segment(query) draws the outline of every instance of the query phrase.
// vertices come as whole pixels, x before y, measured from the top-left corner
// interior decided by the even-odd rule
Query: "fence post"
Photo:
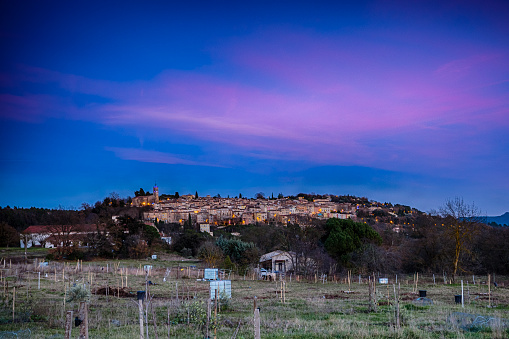
[[[73,311],[67,311],[66,315],[65,326],[65,339],[71,339],[72,325]]]
[[[214,339],[218,338],[217,337],[217,319],[218,301],[218,290],[219,286],[217,285],[216,284],[215,295],[215,299],[214,322]]]
[[[257,339],[261,339],[260,326],[260,316],[259,309],[257,308],[254,313],[254,338]]]
[[[394,293],[395,303],[395,308],[396,316],[395,314],[396,320],[396,328],[400,329],[400,314],[399,301],[399,297],[396,293],[396,291],[395,284],[393,284]]]
[[[143,325],[144,321],[143,312],[143,296],[140,295],[140,293],[138,293],[138,300],[139,316],[140,334],[140,339],[144,339],[144,332]]]
[[[207,299],[207,315],[206,332],[206,337],[209,338],[210,319],[211,317],[211,298]]]
[[[80,303],[80,307],[79,311],[82,322],[80,326],[80,332],[79,339],[89,339],[88,330],[88,306],[86,302],[85,301],[81,301]]]
[[[16,292],[16,288],[14,285],[13,289],[13,293],[12,306],[12,316],[13,322],[14,324],[15,316],[15,306]]]

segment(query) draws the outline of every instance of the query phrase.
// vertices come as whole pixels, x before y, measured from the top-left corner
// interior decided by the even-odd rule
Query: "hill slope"
[[[488,217],[486,218],[488,223],[494,222],[501,225],[505,225],[504,224],[509,226],[509,212],[507,212],[500,216]]]

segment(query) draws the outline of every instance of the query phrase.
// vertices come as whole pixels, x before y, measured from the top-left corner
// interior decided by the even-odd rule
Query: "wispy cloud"
[[[218,164],[214,164],[203,162],[201,162],[185,159],[180,155],[171,154],[157,151],[132,148],[106,147],[105,149],[108,151],[114,152],[116,156],[124,160],[131,160],[135,161],[153,163],[172,164],[176,164],[196,166],[219,167],[225,167]]]
[[[165,71],[150,81],[117,82],[93,79],[37,68],[21,66],[17,78],[1,81],[9,87],[32,83],[43,84],[53,89],[50,93],[3,94],[0,103],[3,117],[25,121],[56,117],[75,120],[83,120],[134,131],[138,134],[155,133],[163,140],[167,134],[184,136],[204,148],[211,144],[220,145],[221,152],[242,155],[255,154],[259,158],[301,159],[322,164],[352,164],[393,169],[410,164],[429,164],[450,156],[468,158],[472,151],[458,141],[467,138],[478,138],[493,126],[508,126],[509,99],[504,88],[486,92],[480,83],[506,85],[509,69],[506,52],[489,51],[451,60],[449,50],[422,64],[421,49],[389,50],[382,45],[368,41],[357,43],[343,36],[321,36],[311,33],[290,33],[279,31],[268,36],[267,32],[257,33],[245,42],[231,42],[217,58],[242,75],[218,76],[221,62],[201,71]],[[200,164],[194,159],[183,159],[175,155],[134,149],[114,149],[115,154],[124,159],[165,163]],[[81,95],[90,96],[86,105],[77,105],[73,100]],[[481,139],[480,149],[490,147]],[[403,142],[404,138],[411,138],[411,142]],[[441,150],[430,151],[431,146]],[[394,141],[396,146],[387,148]]]

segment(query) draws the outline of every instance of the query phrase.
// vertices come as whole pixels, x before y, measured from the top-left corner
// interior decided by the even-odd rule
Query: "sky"
[[[161,193],[237,196],[253,197],[257,192],[290,195],[308,193],[363,196],[376,201],[405,204],[426,211],[439,208],[446,200],[460,197],[490,215],[501,215],[509,209],[509,1],[355,1],[349,2],[243,1],[1,1],[0,6],[0,206],[79,208],[83,202],[93,203],[115,192],[126,198],[141,187],[149,191],[156,182]]]

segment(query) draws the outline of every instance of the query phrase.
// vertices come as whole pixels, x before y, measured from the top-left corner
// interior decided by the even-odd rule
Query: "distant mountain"
[[[496,216],[490,217],[491,216],[486,217],[487,221],[488,224],[492,222],[494,222],[501,225],[505,225],[509,226],[509,212],[506,212],[506,213],[500,216]]]

